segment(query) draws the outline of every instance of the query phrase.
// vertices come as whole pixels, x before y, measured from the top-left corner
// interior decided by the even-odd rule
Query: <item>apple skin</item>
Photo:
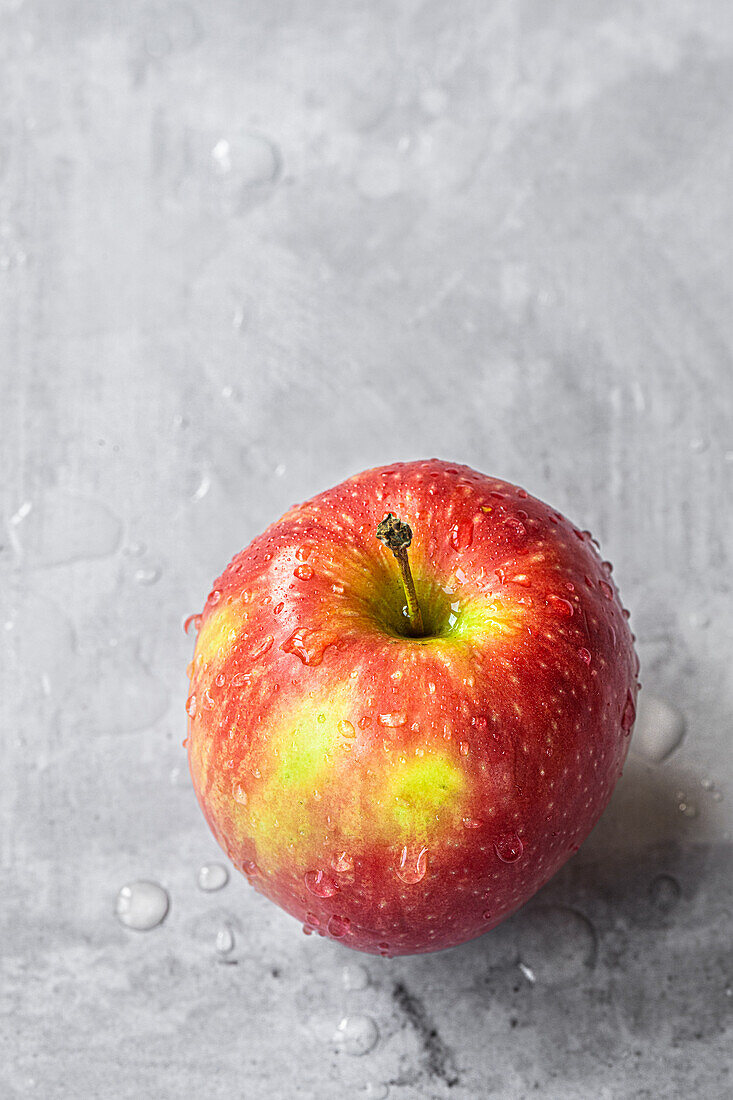
[[[260,891],[312,930],[365,952],[392,956],[449,948],[486,932],[529,899],[577,849],[602,813],[623,767],[635,714],[638,665],[625,610],[590,535],[518,487],[450,463],[430,459],[368,470],[292,509],[237,555],[215,584],[201,615],[190,677],[188,754],[194,787],[205,817],[228,857]],[[410,562],[429,637],[406,637],[397,562],[375,537],[376,526],[389,510],[413,528]]]

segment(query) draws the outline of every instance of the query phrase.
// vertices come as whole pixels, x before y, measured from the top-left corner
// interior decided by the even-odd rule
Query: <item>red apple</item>
[[[486,932],[532,896],[576,850],[603,811],[622,768],[635,715],[638,665],[625,611],[590,535],[520,488],[466,468],[432,459],[369,470],[289,511],[232,560],[210,593],[199,623],[189,698],[189,761],[196,793],[209,825],[225,851],[257,889],[313,930],[366,952],[394,955],[448,948]],[[387,512],[412,528],[412,545],[396,551],[411,566],[419,610],[407,617],[400,563],[375,535]]]

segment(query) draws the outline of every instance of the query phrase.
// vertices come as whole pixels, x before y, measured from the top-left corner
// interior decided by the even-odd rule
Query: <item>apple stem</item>
[[[423,636],[425,632],[422,614],[418,601],[407,552],[412,540],[412,528],[391,512],[386,514],[377,527],[376,536],[394,555],[399,565],[406,600],[410,629],[413,636]]]

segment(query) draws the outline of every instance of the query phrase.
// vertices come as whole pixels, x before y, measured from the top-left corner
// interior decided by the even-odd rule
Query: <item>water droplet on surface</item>
[[[380,714],[378,718],[379,723],[387,727],[399,727],[405,725],[407,720],[405,713],[387,713],[385,714]]]
[[[217,863],[210,863],[202,866],[199,870],[197,878],[198,887],[203,891],[208,892],[218,891],[226,885],[229,879],[229,874],[227,869],[224,865]]]
[[[307,889],[315,896],[322,898],[332,897],[339,889],[337,882],[323,870],[305,872],[304,881]]]
[[[294,576],[300,579],[306,580],[313,577],[313,570],[311,566],[307,565],[299,565],[294,571]]]
[[[604,580],[599,580],[599,586],[602,593],[606,599],[611,600],[613,599],[613,590],[610,584],[609,584]]]
[[[169,897],[165,889],[157,883],[148,881],[137,881],[121,887],[116,902],[115,913],[120,923],[129,928],[143,931],[152,929],[163,921],[169,909]]]
[[[482,827],[483,823],[481,820],[464,817],[462,820],[462,824],[464,828],[469,829],[478,829]]]
[[[190,718],[194,719],[197,712],[197,700],[195,692],[189,696],[186,703],[186,711]]]
[[[401,850],[400,862],[396,872],[398,878],[406,884],[411,885],[419,883],[425,876],[427,868],[427,847],[418,848],[407,845]]]
[[[333,869],[340,873],[348,873],[352,871],[354,866],[352,857],[345,851],[342,851],[335,856],[332,862]]]
[[[468,742],[462,740],[459,744],[459,750],[461,755],[467,756],[470,750],[470,746]]]
[[[351,923],[349,918],[336,915],[332,915],[327,922],[326,928],[329,935],[334,938],[338,939],[342,938],[349,932]]]
[[[523,574],[517,574],[511,578],[511,582],[518,584],[524,587],[531,587],[531,580],[527,575]]]
[[[515,833],[506,833],[497,839],[494,843],[495,850],[498,857],[501,861],[508,864],[516,862],[522,856],[524,848],[523,844],[519,836]]]
[[[248,800],[247,792],[240,779],[235,779],[232,784],[232,796],[236,802],[242,805],[246,805]]]
[[[338,730],[341,735],[346,738],[354,738],[356,734],[355,728],[351,722],[347,720],[343,720],[338,723]]]
[[[189,634],[192,626],[197,634],[200,627],[202,615],[198,614],[193,614],[186,618],[184,622],[184,633]]]
[[[510,516],[503,521],[503,525],[505,530],[513,542],[517,544],[521,543],[526,539],[527,533],[526,527],[518,517]]]
[[[9,526],[10,538],[17,553],[30,568],[42,568],[108,556],[116,550],[121,541],[122,527],[120,520],[102,502],[50,490],[38,503],[24,502],[11,519]]]
[[[592,658],[590,651],[586,647],[581,647],[578,651],[578,656],[585,664],[590,665]]]
[[[689,800],[685,795],[678,805],[679,811],[686,817],[690,819],[697,818],[699,811],[697,805]]]
[[[548,608],[556,615],[567,618],[572,617],[574,613],[574,608],[571,602],[563,597],[558,596],[555,594],[548,594],[547,598]]]
[[[363,1089],[363,1096],[368,1100],[386,1100],[389,1096],[389,1084],[378,1082],[368,1082]]]
[[[659,764],[674,752],[682,742],[685,732],[685,718],[679,710],[667,701],[643,691],[640,695],[636,723],[631,748],[637,753],[653,763]]]
[[[473,525],[472,521],[460,521],[455,524],[451,531],[450,538],[450,542],[453,549],[457,551],[469,548],[471,546],[473,538]]]
[[[228,955],[233,951],[235,944],[235,940],[233,932],[230,926],[225,924],[218,931],[216,935],[215,946],[216,952],[220,955]]]
[[[634,724],[636,716],[636,711],[633,698],[630,692],[628,692],[621,718],[621,727],[624,732],[629,734]]]
[[[259,658],[269,651],[273,644],[274,640],[272,635],[268,635],[251,651],[250,655],[251,659],[255,660]]]
[[[138,584],[146,586],[154,584],[160,579],[161,571],[158,567],[151,567],[149,568],[141,568],[136,571],[134,575],[134,579]]]
[[[566,907],[548,906],[534,909],[521,915],[517,921],[519,958],[532,971],[536,981],[551,984],[573,981],[594,964],[597,946],[595,930],[589,921],[581,914]]]
[[[344,987],[347,991],[360,991],[366,989],[369,985],[369,974],[365,967],[359,964],[351,964],[343,968],[342,973],[342,980]]]
[[[662,874],[655,877],[650,884],[649,889],[650,901],[655,908],[663,912],[670,912],[680,900],[681,890],[679,883],[671,876]]]
[[[316,666],[320,664],[327,648],[335,643],[334,636],[318,630],[308,630],[304,628],[297,628],[280,648],[287,653],[292,653],[300,659],[307,666]]]
[[[524,962],[519,962],[518,967],[524,976],[530,984],[534,984],[536,981],[536,977],[534,971],[528,966]]]
[[[367,1054],[376,1046],[379,1036],[377,1026],[372,1018],[364,1015],[345,1016],[340,1022],[334,1035],[334,1043],[346,1053],[353,1056],[362,1056]]]

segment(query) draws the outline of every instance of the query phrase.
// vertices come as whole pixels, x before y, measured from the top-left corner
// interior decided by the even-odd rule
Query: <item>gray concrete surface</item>
[[[422,1098],[545,1097],[557,1100],[731,1096],[731,950],[733,427],[731,199],[733,18],[728,0],[503,0],[115,2],[89,0],[3,0],[0,4],[0,244],[2,412],[2,804],[0,1094],[12,1098]],[[483,940],[439,956],[397,960],[363,959],[302,931],[234,875],[220,892],[199,890],[197,870],[218,855],[185,777],[185,666],[192,646],[181,627],[229,556],[289,505],[367,465],[434,453],[522,483],[595,531],[612,560],[639,639],[648,704],[623,781],[590,841],[529,908]],[[165,922],[144,934],[122,926],[113,915],[119,887],[140,877],[162,883],[172,902]]]

